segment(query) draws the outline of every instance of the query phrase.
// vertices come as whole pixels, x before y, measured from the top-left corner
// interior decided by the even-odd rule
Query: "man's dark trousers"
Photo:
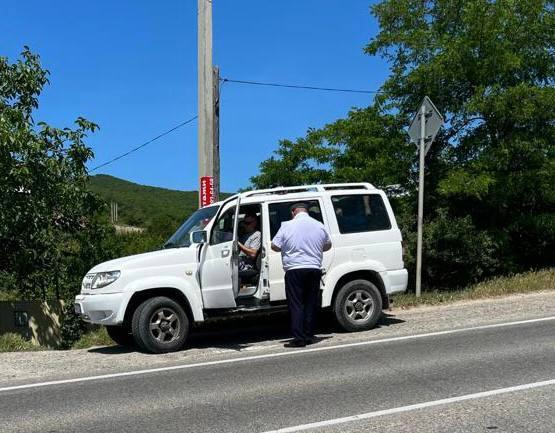
[[[291,331],[294,339],[300,341],[304,341],[314,336],[315,323],[318,306],[320,283],[322,274],[320,269],[303,268],[290,270],[285,273],[285,284],[286,294],[290,315]]]

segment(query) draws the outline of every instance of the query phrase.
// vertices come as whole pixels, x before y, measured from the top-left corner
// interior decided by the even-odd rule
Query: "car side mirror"
[[[196,231],[191,234],[191,242],[197,244],[202,244],[207,242],[207,232],[205,231]]]

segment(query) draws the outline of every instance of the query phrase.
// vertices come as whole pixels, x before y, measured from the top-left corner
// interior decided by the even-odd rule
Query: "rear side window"
[[[366,195],[344,195],[332,196],[331,198],[338,224],[340,233],[344,234],[365,232],[372,231],[387,230],[391,228],[389,217],[381,196],[376,194],[370,194]]]
[[[282,222],[291,220],[291,216],[290,207],[294,204],[299,202],[299,200],[294,201],[269,204],[270,238],[272,240],[281,226]],[[309,215],[313,218],[323,223],[323,220],[320,206],[318,200],[304,200],[303,203],[307,203]]]

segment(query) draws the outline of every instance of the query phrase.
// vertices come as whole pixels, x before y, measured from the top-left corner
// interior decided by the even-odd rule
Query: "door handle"
[[[222,249],[221,252],[221,256],[224,258],[229,256],[230,252],[230,250],[226,248],[227,249]]]

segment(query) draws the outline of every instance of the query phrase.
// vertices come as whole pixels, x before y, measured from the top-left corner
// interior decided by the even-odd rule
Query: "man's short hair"
[[[305,209],[307,212],[309,208],[307,204],[303,202],[299,202],[294,204],[290,207],[290,211],[293,212],[298,209]]]

